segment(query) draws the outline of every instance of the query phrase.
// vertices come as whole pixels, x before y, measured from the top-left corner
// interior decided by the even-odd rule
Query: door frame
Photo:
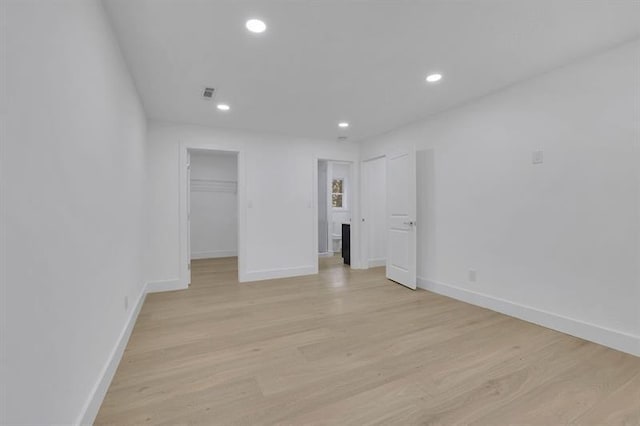
[[[190,268],[189,225],[188,212],[189,208],[188,179],[188,168],[189,151],[195,150],[202,151],[233,153],[237,154],[237,200],[238,222],[237,236],[238,252],[238,278],[240,282],[246,281],[245,258],[246,211],[240,207],[246,205],[245,157],[242,150],[228,148],[223,145],[211,142],[196,143],[192,142],[180,142],[178,147],[179,151],[179,257],[180,284],[184,289],[190,285],[191,277]]]
[[[359,173],[359,165],[357,161],[352,159],[344,159],[319,156],[313,156],[313,171],[313,227],[314,231],[312,241],[312,252],[315,259],[315,273],[319,272],[318,240],[318,160],[343,163],[349,164],[350,169],[349,176],[349,189],[348,200],[350,206],[349,210],[351,218],[351,265],[349,265],[351,269],[362,269],[360,258],[360,230],[359,181],[358,177]]]
[[[386,264],[373,266],[369,265],[368,243],[371,236],[371,229],[368,222],[366,222],[366,218],[370,216],[367,192],[368,187],[370,183],[367,177],[365,164],[374,161],[384,159],[386,169],[386,154],[381,154],[361,161],[361,198],[361,256],[363,269],[368,269],[371,267],[382,266],[386,266]],[[380,189],[386,192],[386,177],[385,180],[385,187]],[[385,222],[387,218],[386,205],[385,206]],[[386,224],[385,226],[385,233],[386,231]]]
[[[328,189],[330,188],[329,175],[330,169],[329,164],[327,164],[326,184],[325,205],[325,213],[327,220],[327,230],[326,240],[327,248],[326,255],[333,256],[332,243],[331,234],[329,228],[329,219],[331,215],[331,209],[329,205],[329,193]],[[329,161],[330,160],[319,159],[316,164],[318,165],[322,161],[328,163]],[[318,186],[319,182],[319,176],[317,176],[316,183]],[[319,206],[317,206],[316,212],[319,212]],[[322,253],[318,252],[318,256]],[[316,191],[316,197],[318,195]],[[318,222],[319,220],[319,214],[318,216]]]

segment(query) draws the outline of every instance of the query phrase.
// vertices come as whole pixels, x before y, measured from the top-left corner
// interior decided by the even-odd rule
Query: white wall
[[[185,146],[240,151],[244,162],[244,174],[240,168],[239,185],[246,184],[246,199],[238,215],[246,232],[244,260],[239,278],[249,280],[313,273],[317,267],[317,187],[315,179],[317,158],[333,158],[355,161],[358,157],[358,147],[354,144],[301,139],[286,136],[250,133],[204,127],[152,122],[150,126],[148,146],[150,192],[155,213],[149,218],[150,232],[147,269],[150,281],[178,280],[180,276],[180,262],[179,241],[180,237],[179,190],[179,147],[181,143]],[[239,242],[241,257],[244,243]]]
[[[1,344],[6,350],[6,373],[7,399],[1,422],[5,424],[70,424],[79,422],[86,411],[90,422],[97,407],[88,405],[143,289],[142,263],[146,120],[137,95],[100,2],[88,0],[62,0],[58,1],[9,1],[6,12],[6,70],[8,118],[5,138],[2,143],[3,242],[7,248],[3,262],[5,266],[6,322]],[[124,297],[130,302],[125,310]]]
[[[380,157],[362,163],[363,171],[362,193],[363,211],[363,215],[365,221],[363,234],[366,233],[366,239],[363,248],[365,252],[366,259],[368,266],[383,266],[386,261],[386,252],[387,248],[386,239],[387,230],[386,207],[386,157]]]
[[[203,151],[193,151],[191,155],[191,236],[190,240],[191,248],[191,259],[197,259],[236,256],[237,252],[238,227],[237,190],[237,156],[233,154],[227,154]]]
[[[403,146],[432,150],[420,155],[420,210],[418,220],[420,242],[419,273],[423,286],[499,309],[640,355],[640,284],[639,273],[640,185],[639,181],[640,45],[637,41],[514,86],[361,144],[364,159],[384,154]],[[532,165],[533,150],[544,150],[544,164]],[[468,270],[477,269],[478,282],[468,282]]]

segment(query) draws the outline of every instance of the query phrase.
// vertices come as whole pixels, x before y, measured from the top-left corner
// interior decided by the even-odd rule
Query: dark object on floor
[[[342,256],[345,264],[350,265],[350,224],[342,224]]]

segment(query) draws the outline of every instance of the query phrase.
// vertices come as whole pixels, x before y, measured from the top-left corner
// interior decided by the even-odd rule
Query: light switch
[[[542,164],[544,159],[543,156],[543,151],[541,150],[536,150],[538,151],[533,151],[532,156],[532,163],[535,164]]]

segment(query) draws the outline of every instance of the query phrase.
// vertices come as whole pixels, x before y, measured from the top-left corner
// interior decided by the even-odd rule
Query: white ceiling
[[[178,122],[333,139],[342,133],[355,141],[381,133],[606,48],[640,36],[640,1],[628,0],[355,1],[339,0],[296,1],[290,0],[235,1],[219,0],[104,0],[150,118]],[[243,24],[250,17],[260,17],[269,25],[261,36],[247,32]],[[217,89],[216,99],[210,103],[199,98],[202,87],[211,85]],[[426,84],[424,76],[433,71],[443,72],[444,79],[436,85]],[[216,101],[228,103],[232,110],[225,113],[215,110]],[[347,131],[338,130],[337,123],[345,119],[352,124]]]

